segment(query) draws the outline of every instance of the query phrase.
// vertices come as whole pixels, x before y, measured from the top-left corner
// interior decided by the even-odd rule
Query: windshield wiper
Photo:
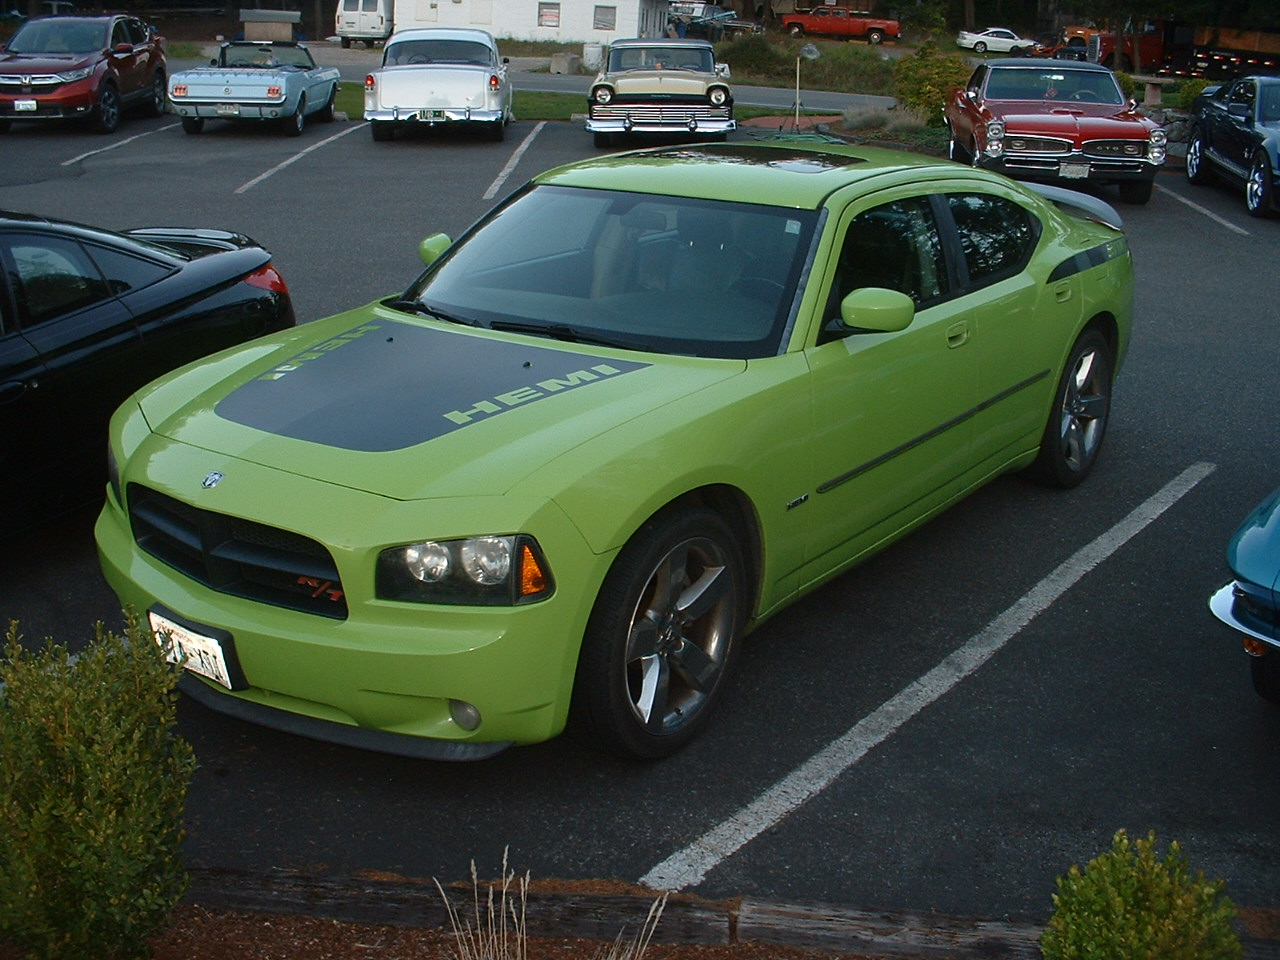
[[[481,326],[477,321],[454,315],[448,313],[416,299],[406,298],[398,298],[384,303],[388,308],[433,318],[465,326],[474,327]]]
[[[565,324],[551,323],[545,324],[514,321],[494,321],[488,326],[495,331],[524,333],[547,337],[573,343],[587,343],[627,350],[653,350],[650,346],[634,341],[629,341],[607,337]]]

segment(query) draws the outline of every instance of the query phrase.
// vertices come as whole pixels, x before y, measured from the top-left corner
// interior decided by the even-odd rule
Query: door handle
[[[953,349],[965,345],[968,341],[970,334],[970,327],[968,321],[960,321],[948,327],[946,334],[948,347]]]
[[[27,387],[27,383],[20,381],[9,381],[0,384],[0,404],[14,401],[22,397],[26,391]]]
[[[1072,288],[1070,283],[1061,283],[1055,290],[1055,298],[1057,302],[1062,303],[1068,302],[1072,297]]]

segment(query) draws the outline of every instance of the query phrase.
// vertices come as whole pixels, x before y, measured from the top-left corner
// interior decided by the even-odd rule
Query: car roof
[[[496,50],[496,42],[491,34],[484,30],[469,28],[437,27],[416,28],[396,30],[387,40],[388,44],[397,41],[407,39],[439,39],[466,40],[485,43]]]
[[[831,193],[846,186],[883,179],[884,185],[936,176],[987,184],[1006,181],[987,172],[919,154],[844,144],[778,140],[669,146],[593,158],[557,168],[535,178],[535,183],[758,203],[801,209],[819,209]]]
[[[131,15],[123,14],[107,14],[98,16],[76,15],[52,15],[35,17],[23,22],[28,23],[46,21],[55,21],[61,23],[105,23],[124,18],[131,18]]]
[[[1076,61],[1050,60],[1038,58],[1001,58],[987,61],[987,66],[992,67],[1038,70],[1052,69],[1056,72],[1061,71],[1070,71],[1104,73],[1112,73],[1110,69],[1096,63]]]
[[[628,38],[630,39],[615,40],[610,45],[611,49],[631,47],[651,47],[656,46],[667,47],[688,47],[709,48],[713,45],[708,41],[700,39],[686,38]]]

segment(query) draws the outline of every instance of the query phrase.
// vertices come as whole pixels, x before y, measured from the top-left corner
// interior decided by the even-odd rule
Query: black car
[[[1243,186],[1246,208],[1253,216],[1270,216],[1280,210],[1280,76],[1249,76],[1205,89],[1194,101],[1185,170],[1188,180],[1196,184],[1208,183],[1219,177],[1236,186]]]
[[[178,366],[265,333],[292,326],[296,322],[288,288],[267,251],[245,236],[219,230],[145,229],[121,233],[0,210],[0,531],[13,529],[90,488],[83,481],[105,480],[106,427],[112,411],[138,387]]]

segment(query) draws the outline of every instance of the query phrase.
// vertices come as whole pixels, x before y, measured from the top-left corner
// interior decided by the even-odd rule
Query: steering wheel
[[[1078,90],[1072,93],[1067,99],[1077,102],[1088,102],[1090,103],[1097,102],[1097,97],[1094,91],[1085,89],[1087,90]]]

